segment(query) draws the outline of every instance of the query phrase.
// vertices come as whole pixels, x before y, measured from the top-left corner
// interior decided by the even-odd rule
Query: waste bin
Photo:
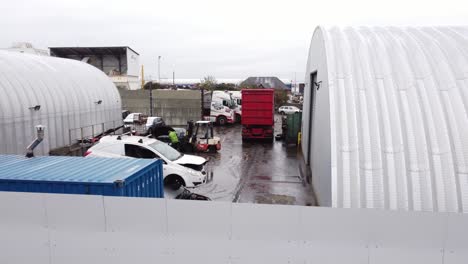
[[[296,112],[298,113],[291,114],[287,116],[287,126],[286,143],[289,144],[297,144],[298,140],[298,133],[299,133],[301,129],[302,113],[300,112]]]

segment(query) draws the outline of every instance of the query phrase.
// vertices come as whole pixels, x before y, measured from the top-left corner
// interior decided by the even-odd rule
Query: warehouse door
[[[312,158],[311,159],[312,138],[313,120],[315,104],[316,91],[317,85],[316,86],[317,80],[317,72],[312,72],[310,78],[310,91],[311,93],[310,98],[309,115],[308,132],[307,139],[308,137],[307,146],[307,155],[306,164],[310,166]]]

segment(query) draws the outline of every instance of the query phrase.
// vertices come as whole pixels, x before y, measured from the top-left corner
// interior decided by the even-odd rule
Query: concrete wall
[[[167,125],[174,126],[184,126],[188,120],[200,120],[201,116],[201,95],[200,91],[179,90],[153,90],[153,115],[163,117]],[[132,112],[139,112],[147,114],[150,114],[150,107],[149,90],[138,90],[132,91],[119,89],[122,99],[122,109],[128,110]]]

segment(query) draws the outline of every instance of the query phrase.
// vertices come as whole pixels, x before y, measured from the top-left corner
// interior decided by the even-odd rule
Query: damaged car
[[[189,187],[194,187],[206,183],[212,174],[208,172],[206,167],[207,161],[205,158],[192,155],[183,154],[173,148],[167,144],[156,139],[146,137],[125,135],[119,135],[117,136],[106,136],[100,139],[99,143],[90,148],[85,154],[86,157],[126,157],[130,158],[161,159],[163,162],[163,166],[164,184],[167,185]]]

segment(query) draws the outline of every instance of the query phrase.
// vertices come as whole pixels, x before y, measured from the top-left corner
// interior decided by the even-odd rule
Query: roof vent
[[[143,141],[144,140],[140,139],[139,138],[138,143],[143,143]]]
[[[120,140],[122,139],[121,136],[119,136],[115,139]]]

